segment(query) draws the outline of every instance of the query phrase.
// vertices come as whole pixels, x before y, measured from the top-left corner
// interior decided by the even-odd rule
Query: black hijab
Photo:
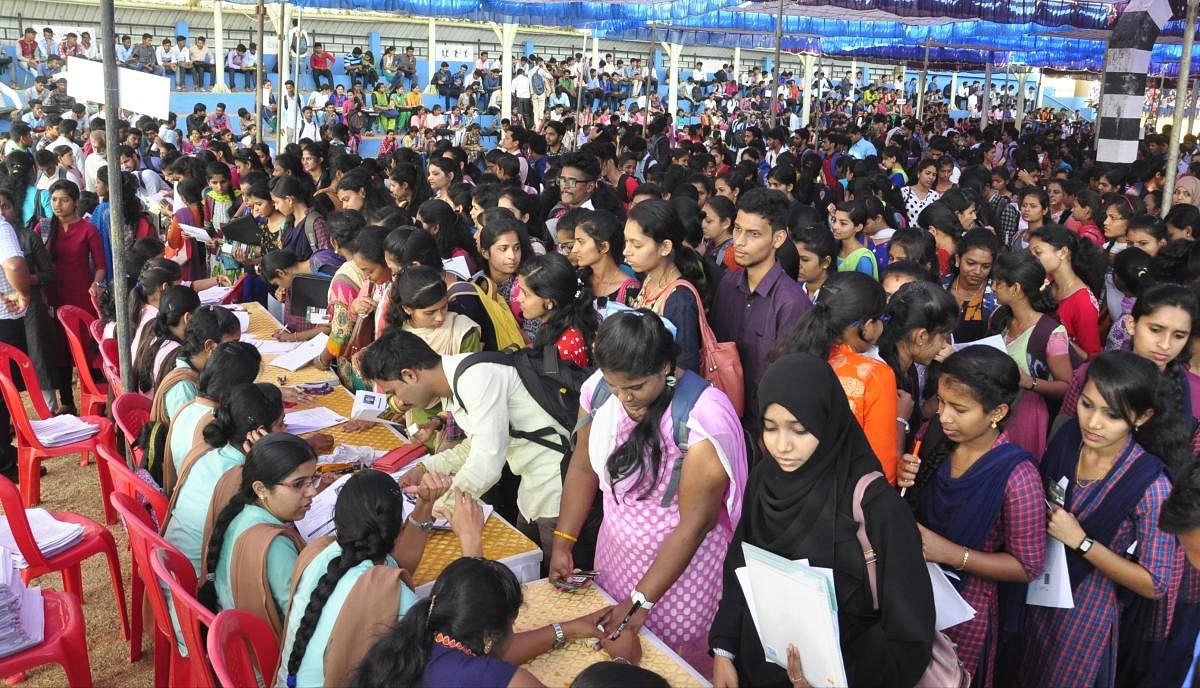
[[[830,565],[835,558],[834,543],[855,539],[856,525],[852,517],[852,494],[859,478],[869,472],[883,470],[852,412],[840,381],[826,361],[813,355],[796,353],[781,357],[766,370],[758,390],[760,419],[769,405],[778,404],[789,411],[820,442],[810,459],[796,471],[786,472],[772,459],[759,461],[752,472],[746,492],[743,519],[743,539],[787,558],[812,557],[814,565]]]

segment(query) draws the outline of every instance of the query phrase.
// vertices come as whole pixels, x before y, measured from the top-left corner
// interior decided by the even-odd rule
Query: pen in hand
[[[609,639],[611,641],[617,640],[632,618],[641,607],[641,602],[634,602],[627,613]]]

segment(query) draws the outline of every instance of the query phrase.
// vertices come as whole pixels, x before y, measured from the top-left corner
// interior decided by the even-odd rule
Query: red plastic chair
[[[120,515],[125,526],[133,556],[135,574],[141,581],[141,586],[150,603],[154,622],[154,688],[166,688],[172,683],[171,678],[185,676],[188,671],[187,660],[178,653],[176,639],[163,588],[158,583],[150,564],[151,552],[159,548],[173,548],[162,537],[153,523],[146,508],[135,499],[121,492],[116,492],[110,496],[113,505]],[[137,642],[137,651],[140,658],[140,637]],[[175,685],[185,685],[185,681],[175,680]]]
[[[84,530],[83,538],[72,547],[49,557],[42,554],[31,531],[23,504],[16,486],[8,479],[0,475],[0,502],[17,546],[29,566],[20,573],[26,583],[47,573],[60,572],[64,590],[83,602],[80,562],[100,553],[106,557],[113,586],[114,594],[121,617],[121,627],[124,637],[129,638],[129,623],[120,566],[114,537],[108,529],[82,515],[66,512],[52,512],[53,517],[61,521],[82,526]]]
[[[269,683],[279,663],[280,647],[270,626],[256,615],[237,609],[226,609],[216,615],[209,629],[207,640],[208,655],[220,684],[224,688],[240,688],[259,685],[259,676],[265,677],[264,683]]]
[[[53,415],[46,404],[32,364],[27,355],[14,347],[0,343],[0,391],[9,409],[13,426],[16,431],[20,491],[26,505],[33,506],[40,502],[40,462],[47,458],[80,454],[80,466],[88,465],[90,455],[100,443],[115,447],[112,422],[96,416],[81,416],[82,419],[99,427],[99,432],[89,438],[73,443],[50,447],[43,445],[34,431],[24,405],[24,401],[11,375],[12,365],[16,365],[20,372],[37,419],[47,419]],[[107,523],[115,523],[115,515],[108,504],[107,495],[113,491],[106,466],[101,466],[98,471]]]
[[[100,341],[100,349],[103,362],[107,365],[111,365],[119,368],[119,347],[118,340],[114,337],[109,338],[102,338]]]
[[[149,507],[152,527],[157,527],[165,516],[169,507],[169,502],[165,495],[153,486],[145,482],[126,465],[123,459],[106,447],[100,447],[98,453],[100,460],[108,463],[114,484],[114,494],[121,494],[132,499],[145,509]],[[131,558],[131,575],[130,579],[131,607],[130,662],[136,662],[142,656],[143,612],[145,591],[136,556]],[[134,545],[131,536],[128,542],[132,553]]]
[[[206,646],[203,638],[204,630],[212,624],[215,615],[196,599],[197,582],[195,572],[189,559],[174,547],[153,549],[150,561],[153,572],[158,582],[169,590],[188,654],[185,660],[189,669],[190,680],[185,685],[203,688],[217,688],[206,655]],[[185,684],[177,678],[172,683],[179,685]]]
[[[80,410],[84,415],[102,415],[107,404],[108,392],[106,387],[102,388],[94,379],[91,372],[95,356],[89,356],[86,345],[89,340],[85,340],[84,336],[91,322],[96,322],[97,318],[77,306],[65,305],[57,308],[57,317],[65,333],[72,359],[78,371],[81,397]]]
[[[66,675],[66,684],[74,688],[91,688],[93,684],[89,661],[83,613],[78,600],[71,595],[43,588],[44,638],[40,644],[17,653],[0,659],[0,677],[18,675],[25,671],[47,664],[56,663],[62,666]]]
[[[105,339],[104,333],[105,323],[98,318],[89,323],[88,330],[97,346],[100,346]]]
[[[130,448],[136,466],[142,466],[142,451],[134,446],[137,439],[150,416],[152,401],[144,395],[133,393],[124,393],[115,398],[112,405],[112,416]]]
[[[100,304],[97,295],[89,290],[89,296],[92,307],[93,305],[93,309],[92,318],[96,317],[96,314],[100,314]]]
[[[228,305],[240,303],[243,291],[244,283],[247,276],[244,272],[238,279],[233,282],[230,290],[222,299],[220,303],[223,305]]]

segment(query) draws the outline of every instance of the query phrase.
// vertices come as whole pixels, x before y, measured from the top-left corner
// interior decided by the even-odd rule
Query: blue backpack
[[[688,431],[687,422],[695,405],[702,394],[710,385],[705,379],[690,371],[684,371],[675,388],[670,407],[674,443],[681,452],[672,469],[671,477],[661,503],[664,508],[670,505],[678,491],[681,479],[682,465],[688,450]],[[591,412],[577,420],[572,436],[573,442],[581,429],[590,423],[597,409],[612,396],[612,392],[602,377],[593,392],[591,403]]]

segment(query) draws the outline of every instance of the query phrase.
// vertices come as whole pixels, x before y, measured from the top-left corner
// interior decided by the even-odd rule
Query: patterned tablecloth
[[[559,592],[548,580],[543,579],[523,585],[524,602],[514,627],[517,632],[535,629],[551,623],[574,619],[614,603],[606,593],[594,584],[573,593]],[[580,641],[569,643],[564,648],[541,655],[524,666],[546,686],[567,686],[589,665],[608,660],[608,654],[596,649],[594,641]],[[643,654],[641,666],[664,677],[673,688],[711,685],[704,678],[653,634],[643,628],[641,635]]]
[[[484,557],[506,563],[523,583],[536,579],[542,556],[540,548],[497,514],[493,514],[485,524],[483,532]],[[426,591],[421,589],[430,585],[446,566],[462,555],[457,537],[452,532],[434,532],[428,538],[424,555],[413,577],[419,595]],[[385,424],[376,423],[366,430],[350,433],[337,426],[321,431],[333,436],[336,444],[370,446],[378,450],[392,450],[405,441]],[[294,372],[269,365],[274,356],[266,356],[257,381],[283,385],[291,385],[337,379],[333,372],[321,370],[309,364]],[[251,318],[247,334],[260,339],[269,339],[282,326],[260,303],[241,304]],[[315,396],[311,402],[292,407],[296,409],[323,406],[345,417],[350,415],[353,396],[336,383],[334,391],[327,395]]]

